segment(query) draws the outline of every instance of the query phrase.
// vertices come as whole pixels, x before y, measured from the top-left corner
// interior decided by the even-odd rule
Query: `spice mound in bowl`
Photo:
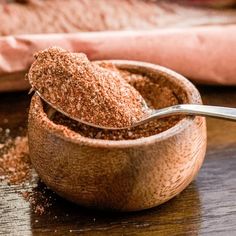
[[[57,47],[53,47],[40,52],[35,55],[36,60],[32,65],[28,74],[29,81],[33,88],[39,92],[43,98],[58,109],[64,112],[70,116],[88,124],[93,124],[99,127],[121,128],[130,126],[141,119],[144,114],[144,108],[140,94],[123,78],[117,70],[112,70],[102,67],[95,63],[91,63],[85,54],[81,53],[71,53]]]
[[[163,203],[177,195],[190,184],[197,174],[204,160],[206,148],[206,125],[204,117],[192,116],[175,116],[159,119],[131,129],[119,130],[106,130],[92,127],[73,120],[56,111],[44,102],[36,93],[32,98],[29,114],[28,131],[30,158],[35,169],[45,184],[61,196],[73,202],[87,207],[123,211],[135,211],[150,208]],[[149,107],[154,108],[160,108],[181,103],[196,103],[201,104],[201,98],[196,88],[186,79],[180,75],[164,67],[147,63],[121,60],[122,61],[110,60],[91,63],[105,69],[111,73],[117,74],[138,93],[143,96]],[[111,116],[102,115],[101,119],[106,120]]]

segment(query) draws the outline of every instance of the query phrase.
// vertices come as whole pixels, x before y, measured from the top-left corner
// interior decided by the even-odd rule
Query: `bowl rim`
[[[42,119],[36,118],[43,128],[47,130],[56,136],[64,140],[77,144],[84,145],[92,147],[108,148],[123,148],[143,146],[162,141],[178,134],[189,127],[197,118],[196,116],[189,116],[182,119],[176,124],[170,128],[160,133],[146,137],[142,137],[137,139],[127,140],[112,140],[94,139],[85,137],[66,127],[72,135],[68,135],[64,128],[62,128],[62,125],[58,125],[49,119],[47,114],[43,109],[43,102],[41,98],[36,94],[34,94],[34,97],[38,97],[38,102],[40,102],[39,114]],[[195,103],[201,104],[202,102],[200,94],[196,87],[187,79],[183,76],[176,72],[172,70],[162,66],[150,63],[137,61],[127,60],[99,60],[98,63],[104,62],[108,62],[112,63],[120,68],[128,69],[128,66],[132,66],[132,69],[147,68],[150,72],[154,71],[160,72],[163,74],[167,75],[169,80],[176,80],[180,83],[182,88],[185,90],[187,95],[190,102]],[[32,106],[37,105],[37,101],[32,105],[31,105],[30,112],[33,113]]]

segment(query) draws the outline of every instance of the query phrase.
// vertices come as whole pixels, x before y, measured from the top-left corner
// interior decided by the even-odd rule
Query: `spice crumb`
[[[37,214],[41,215],[45,212],[45,208],[41,205],[37,205],[35,208],[34,212]]]

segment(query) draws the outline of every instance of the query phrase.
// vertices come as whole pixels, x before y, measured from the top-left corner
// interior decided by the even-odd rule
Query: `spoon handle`
[[[165,116],[181,114],[192,115],[206,116],[231,120],[235,120],[236,122],[236,108],[234,108],[215,106],[201,105],[195,104],[179,104],[181,105],[177,105],[157,110],[153,110],[150,118],[152,119],[160,117],[165,117]]]

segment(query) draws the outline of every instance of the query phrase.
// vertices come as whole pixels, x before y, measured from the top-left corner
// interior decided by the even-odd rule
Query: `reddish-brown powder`
[[[86,137],[98,139],[113,140],[120,140],[135,139],[139,138],[146,137],[157,134],[166,130],[170,128],[179,122],[182,118],[182,116],[173,116],[152,121],[134,128],[127,129],[121,130],[108,130],[95,128],[76,122],[61,114],[62,113],[55,112],[51,117],[54,123],[68,127],[72,130],[79,133],[81,135]],[[180,90],[177,98],[174,91],[171,88],[170,84],[166,83],[162,83],[158,80],[154,80],[147,76],[142,75],[133,73],[127,71],[119,70],[124,79],[137,89],[144,98],[150,108],[156,108],[156,109],[178,104],[178,103],[182,102],[181,96],[181,92]]]
[[[140,120],[144,114],[144,110],[142,102],[142,98],[138,92],[121,76],[118,70],[113,70],[102,67],[95,63],[91,63],[88,59],[85,54],[79,53],[71,53],[59,48],[53,47],[36,54],[36,60],[32,65],[28,75],[29,80],[33,88],[37,90],[47,101],[70,116],[80,120],[84,123],[93,124],[100,127],[120,128],[129,127],[134,123]]]
[[[28,141],[27,137],[23,136],[19,136],[13,139],[12,138],[8,138],[5,142],[5,143],[0,145],[0,155],[1,153],[0,162],[0,179],[1,181],[5,181],[10,184],[17,184],[21,183],[30,177],[31,172],[30,171],[30,163],[28,147]]]
[[[41,180],[39,183],[40,188],[38,187],[35,188],[29,191],[24,191],[21,193],[24,199],[31,204],[31,207],[35,214],[40,215],[42,215],[46,213],[49,213],[49,209],[52,205],[55,199],[51,196],[47,194],[48,190],[48,189],[44,184],[43,186]]]

